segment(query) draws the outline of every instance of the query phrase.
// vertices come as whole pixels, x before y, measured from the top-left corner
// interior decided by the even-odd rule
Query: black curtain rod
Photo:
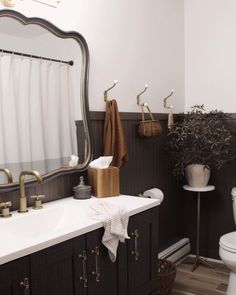
[[[27,57],[38,59],[51,61],[56,62],[58,62],[70,65],[71,66],[73,66],[74,62],[72,60],[70,61],[66,61],[54,59],[41,56],[32,55],[24,53],[23,53],[12,51],[1,49],[0,48],[0,53],[6,53],[16,55]]]

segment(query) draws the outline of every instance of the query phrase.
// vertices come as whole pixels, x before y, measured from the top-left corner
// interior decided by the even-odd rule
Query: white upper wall
[[[213,109],[222,110],[228,112],[236,112],[236,0],[185,0],[185,84],[186,110],[196,104],[204,104],[208,110]]]
[[[176,112],[184,111],[184,0],[111,0],[107,1],[103,0],[64,0],[56,9],[28,0],[18,1],[14,9],[30,17],[36,16],[47,19],[62,29],[79,31],[86,39],[89,47],[91,57],[90,68],[90,84],[89,101],[91,110],[103,111],[105,107],[103,99],[103,90],[110,86],[116,78],[120,83],[111,91],[111,96],[117,98],[120,111],[135,112],[139,111],[136,101],[136,95],[148,84],[149,88],[144,97],[153,112],[165,112],[161,98],[168,94],[173,87],[176,91],[175,95],[171,100]]]

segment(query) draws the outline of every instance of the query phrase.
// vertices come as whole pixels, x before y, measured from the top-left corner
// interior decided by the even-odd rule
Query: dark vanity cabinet
[[[8,263],[1,266],[0,267],[0,295],[30,295],[30,276],[29,261],[29,257],[24,257]]]
[[[103,229],[99,229],[40,251],[18,260],[11,262],[0,267],[0,295],[102,295],[146,295],[157,294],[157,268],[158,246],[158,207],[151,209],[135,215],[130,218],[128,230],[130,240],[119,244],[116,263],[111,262],[106,248],[102,244]]]

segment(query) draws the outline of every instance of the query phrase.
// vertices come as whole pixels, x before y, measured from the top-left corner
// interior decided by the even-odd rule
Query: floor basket
[[[165,259],[159,259],[158,262],[158,283],[159,293],[157,294],[164,295],[170,295],[172,294],[172,290],[175,279],[176,273],[176,267],[174,263]]]

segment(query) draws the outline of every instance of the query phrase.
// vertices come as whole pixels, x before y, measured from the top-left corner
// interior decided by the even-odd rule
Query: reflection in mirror
[[[86,146],[85,141],[77,139],[77,129],[86,126],[83,121],[83,100],[80,81],[84,81],[83,72],[83,55],[80,44],[73,38],[59,38],[44,28],[35,24],[25,25],[15,19],[2,16],[0,20],[0,37],[1,41],[0,52],[0,169],[8,169],[12,172],[13,182],[17,182],[21,170],[37,170],[40,174],[44,175],[61,168],[70,169],[70,160],[72,155],[80,156],[78,163],[74,164],[76,168],[82,167],[86,160],[84,150]],[[6,175],[0,172],[0,184],[6,183]]]
[[[6,168],[0,168],[0,172],[4,173],[7,179],[7,183],[12,183],[13,181],[12,174],[10,170]]]

